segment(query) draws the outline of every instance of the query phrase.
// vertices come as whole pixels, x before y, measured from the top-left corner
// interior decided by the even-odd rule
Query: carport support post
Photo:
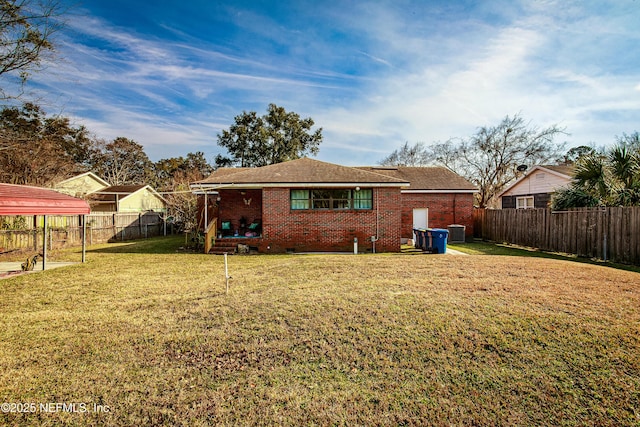
[[[87,221],[87,215],[84,215],[80,218],[82,218],[82,263],[85,263],[86,259],[86,241]]]
[[[43,251],[42,268],[43,272],[45,270],[47,254],[47,215],[44,215],[43,226]]]

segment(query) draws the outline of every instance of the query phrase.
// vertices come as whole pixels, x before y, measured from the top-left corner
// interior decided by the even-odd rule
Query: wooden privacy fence
[[[160,213],[149,212],[145,213],[96,213],[87,216],[87,244],[120,241],[157,236],[166,234],[166,229],[164,221]],[[28,250],[39,251],[43,244],[43,230],[44,218],[40,216],[2,216],[0,220],[0,253],[16,250]],[[48,247],[55,248],[82,245],[82,216],[48,216],[47,221],[49,230]]]
[[[537,248],[546,251],[570,253],[583,257],[595,258],[617,262],[640,265],[640,207],[610,207],[608,208],[578,208],[567,211],[552,211],[548,209],[505,209],[501,210],[479,209],[474,210],[474,227],[475,237],[498,242],[502,242]]]

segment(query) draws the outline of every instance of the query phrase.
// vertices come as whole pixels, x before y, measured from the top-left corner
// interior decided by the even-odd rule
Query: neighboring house
[[[572,180],[573,166],[567,165],[544,165],[533,167],[506,189],[499,196],[501,209],[508,209],[547,208],[551,201],[552,194],[559,189],[568,187]]]
[[[97,192],[93,193],[88,196],[88,200],[91,206],[92,212],[116,212],[123,213],[146,212],[150,211],[159,212],[166,212],[166,202],[164,198],[148,185],[124,185],[120,186],[112,186],[104,188]]]
[[[75,197],[83,198],[89,194],[99,191],[110,186],[108,182],[102,179],[92,172],[87,172],[67,179],[55,185],[54,189],[59,192]]]
[[[463,192],[446,195],[442,185],[432,185],[417,180],[418,171],[412,169],[434,169],[430,168],[360,168],[342,166],[306,158],[257,168],[220,168],[207,178],[191,185],[193,192],[198,194],[202,216],[208,217],[204,224],[216,220],[220,235],[232,235],[239,242],[255,248],[262,252],[341,251],[353,251],[356,240],[360,251],[399,252],[402,238],[412,238],[414,206],[418,209],[428,209],[429,226],[456,222],[454,212],[440,214],[442,206],[459,203],[460,207],[468,201],[469,206],[464,208],[464,217],[472,208],[473,187],[467,182]],[[443,174],[452,179],[450,172],[437,168],[431,176]],[[415,193],[402,193],[413,185],[411,179],[416,182]],[[204,215],[205,193],[207,210]],[[251,224],[257,224],[257,228],[251,229]]]

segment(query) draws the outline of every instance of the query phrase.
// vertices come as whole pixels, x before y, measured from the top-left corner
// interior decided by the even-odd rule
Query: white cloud
[[[410,72],[399,72],[379,81],[368,90],[375,95],[354,102],[350,108],[325,113],[323,117],[330,123],[328,129],[344,132],[346,141],[360,141],[359,148],[368,147],[371,158],[380,160],[381,144],[388,154],[404,142],[430,142],[472,135],[478,126],[498,124],[504,116],[520,113],[535,126],[544,127],[556,124],[566,127],[571,136],[565,138],[573,146],[593,141],[604,144],[612,143],[616,134],[633,131],[637,124],[630,119],[640,113],[640,101],[631,87],[639,91],[637,67],[628,74],[606,73],[596,68],[582,68],[585,58],[596,58],[603,53],[589,46],[591,38],[584,42],[566,35],[567,28],[556,23],[556,18],[548,15],[535,15],[530,17],[521,17],[510,26],[480,29],[478,34],[465,34],[470,38],[466,49],[450,52],[434,63],[421,56],[422,63],[414,61]],[[553,54],[559,39],[572,49],[559,49],[566,55],[559,59]],[[575,22],[570,30],[578,32],[591,31],[581,27],[582,22]],[[613,25],[600,26],[598,31],[609,32]],[[571,15],[580,15],[577,6],[572,6]],[[381,132],[362,132],[361,129],[377,129]],[[463,39],[456,39],[462,47],[466,44]],[[536,13],[548,13],[548,9],[542,8]],[[398,37],[393,44],[404,45]],[[567,55],[576,55],[575,62]],[[587,18],[593,24],[594,17]],[[430,44],[425,42],[423,50]]]
[[[214,42],[179,33],[180,41],[162,40],[105,23],[97,18],[73,20],[72,29],[82,35],[63,46],[69,57],[65,63],[49,65],[55,72],[39,80],[50,96],[66,100],[68,111],[76,111],[87,127],[106,139],[125,135],[143,144],[152,158],[166,157],[169,149],[181,156],[200,147],[216,153],[215,136],[243,110],[253,109],[263,114],[269,101],[311,118],[324,129],[325,140],[321,147],[321,158],[346,164],[373,164],[406,141],[427,143],[471,135],[479,126],[496,124],[506,115],[520,113],[538,127],[560,122],[571,133],[570,142],[612,143],[614,135],[636,130],[640,106],[637,94],[640,90],[637,53],[631,49],[616,51],[619,40],[638,40],[638,32],[629,35],[630,20],[615,10],[609,14],[587,12],[582,2],[523,2],[484,3],[471,12],[456,4],[416,4],[398,6],[395,2],[349,3],[340,8],[320,7],[314,19],[330,23],[345,39],[326,38],[321,29],[311,28],[304,32],[254,13],[236,18],[246,31],[254,31],[291,54],[221,50]],[[87,40],[101,40],[103,47],[91,47]],[[341,66],[348,61],[353,69]]]

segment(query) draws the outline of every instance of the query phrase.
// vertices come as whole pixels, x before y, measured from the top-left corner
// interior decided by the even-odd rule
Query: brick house
[[[399,252],[402,239],[412,238],[414,209],[429,209],[428,226],[444,226],[457,222],[471,227],[472,200],[475,189],[467,182],[461,183],[448,194],[440,187],[462,178],[442,168],[358,168],[342,166],[306,158],[257,168],[221,168],[205,179],[191,185],[193,192],[199,195],[200,224],[203,229],[215,219],[218,229],[217,247],[243,243],[261,252],[354,251],[354,239],[358,240],[358,251]],[[418,179],[420,169],[432,178],[444,174],[436,180],[439,184],[428,184]],[[415,192],[405,192],[412,188]]]
[[[444,167],[394,167],[378,166],[376,167],[363,167],[362,169],[408,181],[410,186],[401,189],[402,217],[402,229],[401,233],[403,242],[413,237],[413,228],[441,228],[445,229],[450,225],[456,224],[465,226],[465,233],[467,237],[473,236],[473,209],[474,195],[477,191],[476,187],[465,179]]]

